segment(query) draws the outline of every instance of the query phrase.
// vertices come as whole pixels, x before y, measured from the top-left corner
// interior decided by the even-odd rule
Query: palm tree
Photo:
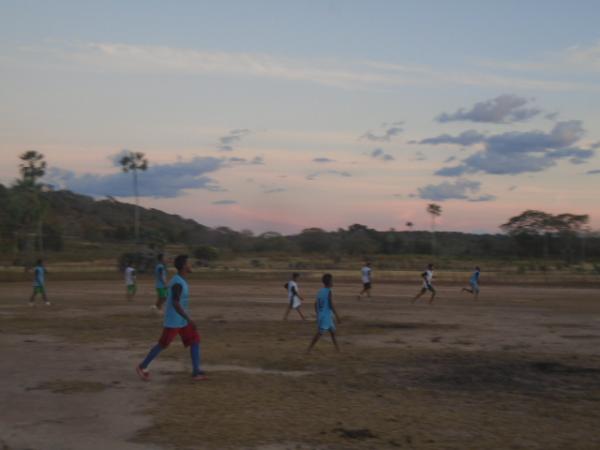
[[[427,213],[431,215],[432,223],[431,228],[432,226],[432,254],[435,254],[435,248],[436,244],[435,237],[435,221],[437,217],[441,216],[442,212],[442,209],[440,205],[433,203],[428,204],[426,209]]]
[[[44,159],[44,155],[34,150],[29,150],[18,156],[22,162],[19,166],[19,170],[21,174],[21,178],[17,183],[17,187],[22,189],[30,199],[29,210],[30,217],[32,222],[37,222],[37,235],[39,250],[42,255],[44,253],[44,249],[42,228],[44,216],[46,211],[45,207],[40,198],[39,193],[41,186],[36,182],[45,175],[47,164]],[[30,234],[35,236],[35,232]]]
[[[121,158],[120,157],[119,163],[124,173],[132,172],[133,176],[133,184],[135,200],[134,221],[134,227],[135,241],[139,243],[139,204],[138,181],[138,171],[146,171],[148,167],[148,161],[145,157],[145,154],[140,152],[133,152],[126,150]]]
[[[412,229],[414,225],[414,223],[410,221],[407,221],[405,224],[405,226],[409,229],[407,230],[412,231]]]

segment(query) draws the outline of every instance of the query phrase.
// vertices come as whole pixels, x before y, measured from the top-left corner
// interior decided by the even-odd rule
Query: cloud
[[[547,76],[532,77],[499,75],[489,72],[490,64],[482,72],[480,63],[476,67],[460,68],[419,65],[396,64],[383,61],[318,59],[295,59],[260,53],[212,51],[197,49],[172,47],[161,45],[142,45],[108,42],[62,42],[52,41],[42,45],[21,47],[12,64],[22,63],[45,67],[75,70],[95,70],[102,73],[132,73],[138,75],[154,74],[219,75],[277,79],[300,82],[308,82],[345,89],[390,87],[413,85],[437,86],[444,85],[472,86],[551,91],[600,91],[600,84],[575,81],[549,80]],[[582,60],[582,52],[572,52],[571,59]]]
[[[453,113],[442,113],[436,117],[437,121],[442,123],[456,121],[467,121],[483,123],[489,123],[504,124],[525,121],[541,113],[541,110],[537,108],[527,108],[524,106],[532,101],[526,98],[508,94],[504,94],[495,98],[477,103],[468,110],[462,108]]]
[[[590,170],[586,172],[587,175],[591,175],[600,174],[600,169],[593,169],[595,170]]]
[[[237,204],[238,202],[234,200],[224,199],[226,200],[222,200],[214,201],[211,203],[214,205],[222,205],[220,206],[226,205],[230,205]]]
[[[442,144],[455,144],[465,146],[470,146],[479,143],[483,142],[486,136],[483,134],[475,130],[468,130],[461,133],[457,136],[452,136],[448,134],[443,134],[435,137],[423,139],[418,143],[421,144],[439,145]]]
[[[593,149],[600,149],[600,141],[598,141],[590,145],[590,148]]]
[[[243,137],[251,133],[251,130],[247,129],[233,129],[226,135],[219,138],[219,143],[217,147],[220,151],[233,151],[234,149],[233,145],[239,143]]]
[[[404,123],[400,121],[401,122],[394,122],[390,124],[384,123],[383,122],[382,127],[386,129],[380,134],[376,134],[371,130],[368,131],[359,138],[359,140],[366,140],[374,142],[390,142],[391,138],[401,133],[404,129],[400,126]]]
[[[425,161],[427,160],[427,156],[421,151],[416,151],[414,157],[414,161]]]
[[[371,158],[381,160],[387,162],[395,160],[395,158],[390,154],[384,152],[384,150],[380,148],[377,148],[368,154]]]
[[[311,161],[318,163],[328,163],[335,162],[335,160],[325,157],[319,157],[315,158]]]
[[[478,193],[482,187],[480,182],[463,179],[458,179],[453,182],[443,182],[439,184],[431,184],[417,189],[419,198],[436,201],[442,201],[455,199],[472,201],[477,202],[496,200],[494,196],[488,194],[474,197],[472,196]]]
[[[223,159],[208,157],[197,157],[187,161],[181,161],[171,164],[164,164],[150,165],[146,172],[138,172],[139,188],[139,195],[143,197],[172,198],[180,195],[187,189],[204,189],[212,191],[222,191],[216,181],[205,175],[217,171],[226,166]],[[89,173],[77,174],[72,171],[59,168],[50,168],[45,178],[47,183],[59,188],[94,196],[106,196],[133,197],[131,174],[121,172],[105,175]]]
[[[550,132],[535,131],[521,132],[510,132],[483,137],[483,149],[463,159],[459,165],[440,168],[435,174],[442,176],[459,176],[469,173],[481,172],[491,174],[517,174],[529,172],[539,172],[556,165],[559,160],[568,159],[571,163],[578,164],[584,163],[595,154],[595,149],[582,149],[571,146],[582,138],[585,132],[580,121],[575,120],[556,123]]]
[[[544,115],[544,118],[552,121],[556,120],[558,118],[559,114],[558,112],[551,112],[553,113],[548,113]]]
[[[352,175],[348,172],[344,171],[332,170],[326,170],[324,171],[320,171],[314,172],[306,176],[307,181],[308,180],[314,180],[319,177],[323,175],[333,175],[343,177],[351,177]]]
[[[265,188],[263,191],[263,193],[267,194],[280,193],[285,192],[288,190],[285,188],[278,187],[276,188]]]
[[[456,156],[451,156],[447,158],[444,162],[445,163],[447,163],[455,161],[457,159]]]

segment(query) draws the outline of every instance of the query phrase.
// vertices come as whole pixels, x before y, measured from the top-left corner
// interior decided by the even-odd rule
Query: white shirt
[[[370,283],[371,281],[371,268],[367,266],[364,266],[361,270],[362,277],[362,282],[365,283]]]
[[[288,298],[289,300],[293,300],[293,298],[295,295],[293,289],[294,287],[297,294],[299,291],[297,283],[294,281],[289,281],[288,284]]]
[[[426,270],[425,273],[425,277],[424,284],[423,282],[424,287],[428,287],[428,285],[431,285],[433,277],[433,271],[431,270]]]
[[[127,266],[125,270],[125,281],[126,285],[131,285],[135,284],[135,269],[132,267]]]

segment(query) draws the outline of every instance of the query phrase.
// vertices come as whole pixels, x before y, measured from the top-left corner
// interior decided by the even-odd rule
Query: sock
[[[156,344],[150,351],[144,360],[140,365],[141,368],[146,369],[148,366],[157,355],[162,351],[162,346],[161,348],[160,344]]]
[[[193,343],[190,347],[190,353],[192,361],[193,369],[193,376],[202,372],[200,369],[200,344],[198,343]]]

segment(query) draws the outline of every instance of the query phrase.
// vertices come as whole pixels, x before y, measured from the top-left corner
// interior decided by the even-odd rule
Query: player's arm
[[[160,268],[160,276],[162,280],[163,284],[165,284],[166,286],[167,280],[166,270],[164,266]]]
[[[37,270],[35,272],[35,281],[37,285],[41,285],[41,271]]]
[[[174,284],[171,289],[172,299],[172,303],[175,310],[178,314],[188,322],[191,326],[195,328],[195,324],[182,307],[180,303],[181,296],[183,289],[180,284]]]
[[[335,315],[336,319],[339,324],[341,324],[341,320],[334,306],[333,301],[333,296],[331,290],[329,293],[329,297],[328,299],[330,308]]]

